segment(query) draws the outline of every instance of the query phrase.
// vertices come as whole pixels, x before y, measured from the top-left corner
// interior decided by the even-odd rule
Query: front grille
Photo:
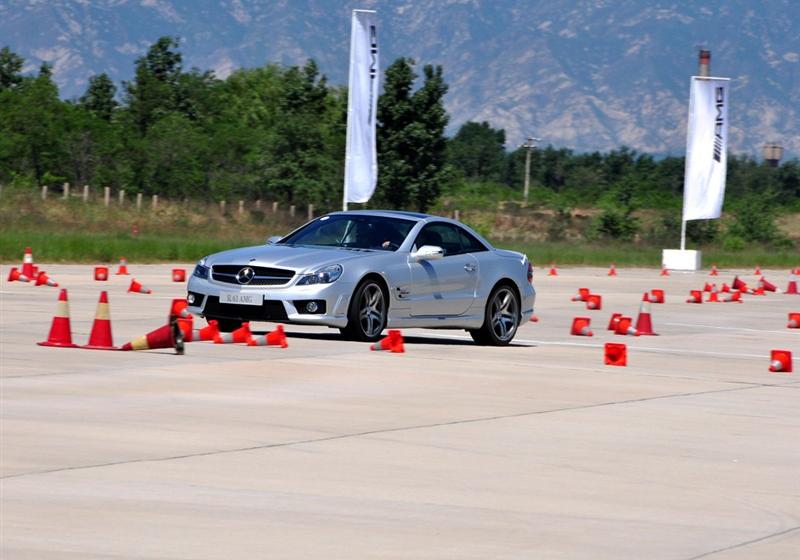
[[[220,304],[217,296],[208,296],[203,313],[208,318],[218,318],[235,319],[245,321],[284,321],[288,320],[284,305],[281,301],[271,300],[265,300],[261,306],[226,304]]]
[[[269,267],[251,266],[255,273],[254,278],[246,285],[251,286],[278,286],[287,284],[296,273],[292,270],[282,269]],[[232,284],[240,285],[236,278],[237,273],[247,265],[212,265],[212,277],[215,281]]]

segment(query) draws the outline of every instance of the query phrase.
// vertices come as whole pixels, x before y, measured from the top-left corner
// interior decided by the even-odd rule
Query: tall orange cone
[[[96,310],[95,318],[89,340],[87,344],[80,347],[86,349],[109,350],[119,350],[119,348],[114,346],[111,325],[108,296],[106,291],[101,291]]]
[[[660,289],[652,289],[650,294],[648,297],[651,303],[661,304],[665,304],[665,294],[664,290]]]
[[[797,281],[795,278],[791,278],[789,282],[785,291],[786,294],[795,295],[799,293],[798,290]]]
[[[104,266],[96,266],[94,269],[94,281],[108,281],[109,271],[108,267]]]
[[[618,335],[622,335],[639,336],[638,331],[632,326],[632,317],[627,317],[621,316],[617,321],[614,333]]]
[[[48,337],[46,341],[38,342],[37,345],[44,346],[72,348],[78,346],[72,342],[68,297],[66,289],[61,289],[59,294],[56,312],[53,319]]]
[[[172,282],[185,282],[186,273],[185,269],[179,268],[173,268],[172,271]]]
[[[550,276],[556,276],[558,275],[555,263],[551,263],[551,266],[549,271],[547,275]]]
[[[116,275],[129,275],[129,273],[127,269],[127,261],[125,257],[121,257],[118,265],[118,269],[116,273]]]
[[[571,335],[578,336],[593,336],[593,333],[590,328],[591,319],[588,317],[574,317],[573,320],[570,332]]]
[[[33,258],[32,251],[30,247],[26,247],[24,252],[24,256],[21,270],[21,274],[25,276],[30,279],[35,278],[34,263]]]
[[[800,312],[788,312],[788,321],[787,328],[800,328]]]
[[[710,276],[718,276],[718,271],[716,263],[712,263],[712,268],[710,272]]]
[[[670,276],[669,271],[665,265],[662,265],[660,276]]]
[[[615,263],[612,262],[610,265],[609,270],[607,274],[609,276],[617,276],[617,272],[616,268]]]
[[[214,341],[215,344],[245,343],[253,336],[249,328],[249,322],[244,322],[241,327],[229,333],[219,333],[215,336]]]
[[[133,340],[123,345],[119,350],[126,351],[136,351],[166,348],[174,348],[177,354],[184,354],[184,341],[183,332],[176,321],[174,321]]]
[[[690,290],[690,298],[686,300],[687,303],[702,304],[702,297],[703,292],[699,290]]]
[[[620,366],[627,366],[627,348],[625,344],[615,343],[605,343],[604,348],[604,361],[605,365]]]
[[[571,300],[575,302],[586,301],[587,298],[590,294],[590,290],[587,288],[579,288],[578,293],[577,295],[572,297]]]
[[[602,309],[602,296],[598,294],[589,294],[586,298],[586,308],[589,310],[598,310]]]
[[[59,285],[58,283],[48,277],[45,271],[40,271],[37,276],[35,285],[37,286],[46,285],[52,287],[58,287]]]
[[[613,313],[610,318],[607,330],[611,331],[615,331],[617,323],[618,323],[620,318],[623,315],[620,313]]]
[[[282,348],[287,348],[288,344],[283,325],[278,324],[275,329],[265,335],[253,337],[251,336],[247,341],[248,346],[279,346]]]
[[[30,278],[20,272],[18,268],[14,267],[10,270],[10,272],[7,280],[10,282],[16,281],[23,282],[29,282]]]
[[[130,293],[136,293],[151,294],[152,290],[141,285],[135,278],[131,280],[131,283],[127,291]]]
[[[793,370],[792,356],[791,351],[774,349],[775,350],[771,350],[769,371],[772,372],[791,373]]]
[[[656,335],[652,327],[652,323],[650,311],[650,302],[647,294],[645,291],[640,307],[639,313],[637,317],[635,328],[639,335]]]

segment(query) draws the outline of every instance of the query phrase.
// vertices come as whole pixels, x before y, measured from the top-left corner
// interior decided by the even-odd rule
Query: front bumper
[[[305,286],[263,286],[245,287],[218,283],[211,280],[192,276],[187,285],[190,312],[201,316],[246,321],[263,321],[321,325],[344,328],[348,321],[347,314],[354,285],[340,279],[330,284],[321,284]],[[254,295],[262,301],[262,305],[244,305],[219,303],[221,292],[238,292],[244,294]],[[313,300],[318,308],[316,312],[309,312],[305,305]]]

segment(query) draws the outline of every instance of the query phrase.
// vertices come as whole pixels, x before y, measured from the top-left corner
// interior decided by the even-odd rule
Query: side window
[[[463,248],[463,252],[470,253],[480,252],[489,250],[484,245],[471,234],[462,228],[458,228],[461,244]]]
[[[463,253],[462,245],[458,228],[452,225],[444,223],[433,223],[425,226],[418,235],[415,244],[417,249],[425,245],[429,245],[442,247],[444,250],[445,257]]]

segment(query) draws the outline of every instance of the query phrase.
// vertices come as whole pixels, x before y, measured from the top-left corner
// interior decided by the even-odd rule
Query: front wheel
[[[499,346],[508,345],[514,337],[517,331],[520,319],[520,304],[519,299],[512,287],[505,285],[501,285],[494,288],[487,301],[484,322],[480,329],[470,330],[470,334],[476,343],[484,345]]]
[[[360,284],[355,291],[351,301],[348,313],[348,325],[340,331],[349,339],[366,342],[376,342],[380,337],[382,332],[386,326],[388,315],[388,299],[381,285],[376,281],[368,279]]]

